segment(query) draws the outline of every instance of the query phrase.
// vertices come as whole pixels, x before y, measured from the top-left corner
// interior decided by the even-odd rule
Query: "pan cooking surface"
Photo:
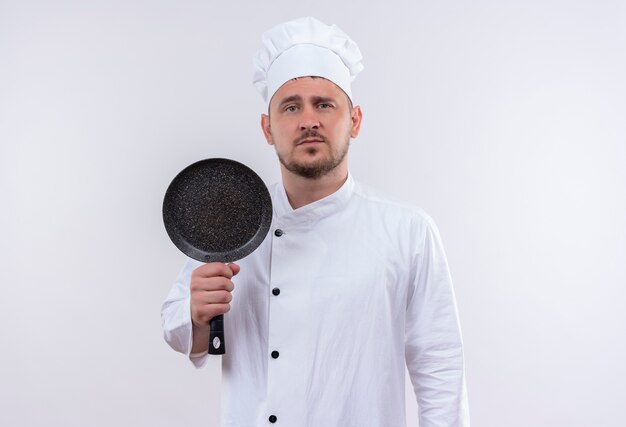
[[[166,193],[163,210],[164,220],[168,233],[175,244],[186,254],[195,259],[206,262],[214,261],[229,262],[245,257],[259,245],[268,231],[271,220],[271,202],[268,191],[261,179],[252,170],[241,164],[228,159],[208,159],[193,164],[182,171],[172,182]]]

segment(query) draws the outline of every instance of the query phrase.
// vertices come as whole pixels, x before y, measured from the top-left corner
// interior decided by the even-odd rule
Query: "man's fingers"
[[[196,302],[200,304],[215,304],[230,303],[232,300],[232,294],[228,291],[222,290],[224,291],[219,291],[203,292],[198,294]]]
[[[210,305],[205,305],[200,308],[196,310],[192,310],[192,320],[195,325],[200,326],[207,326],[212,318],[218,315],[227,313],[230,309],[230,304],[208,304]]]
[[[228,291],[233,291],[234,287],[233,282],[229,279],[222,276],[216,277],[197,277],[192,279],[190,287],[192,293],[198,292],[223,290]]]
[[[214,262],[202,265],[193,271],[190,287],[191,293],[191,309],[192,319],[195,324],[199,326],[206,326],[212,317],[229,312],[232,299],[231,293],[234,289],[234,285],[230,278],[239,273],[240,269],[238,265],[233,263],[227,264]]]
[[[194,270],[193,275],[200,277],[213,277],[220,276],[225,277],[230,279],[239,272],[239,266],[233,263],[227,264],[217,262],[213,262],[202,265]]]
[[[232,275],[231,277],[238,274],[240,270],[240,266],[238,266],[238,264],[233,263],[229,263],[228,266],[231,270],[232,271]]]

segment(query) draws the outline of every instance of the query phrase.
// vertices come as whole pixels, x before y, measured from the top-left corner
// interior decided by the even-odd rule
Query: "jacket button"
[[[275,423],[277,421],[277,417],[275,415],[271,415],[270,417],[269,415],[269,422],[271,423]]]
[[[276,288],[272,289],[272,294],[276,296],[278,296],[280,294],[280,290],[279,288]]]
[[[272,351],[271,356],[273,357],[271,358],[277,359],[279,356],[279,352],[277,351]]]
[[[274,233],[276,237],[280,237],[285,233],[280,229],[276,229]]]

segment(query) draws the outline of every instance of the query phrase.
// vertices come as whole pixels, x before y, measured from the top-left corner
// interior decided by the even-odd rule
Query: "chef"
[[[349,141],[358,136],[362,119],[361,107],[355,105],[350,83],[362,69],[361,54],[355,42],[338,28],[309,17],[280,24],[262,35],[262,47],[255,56],[253,83],[269,106],[260,119],[264,138],[277,152],[282,180],[270,188],[274,210],[271,231],[256,252],[233,264],[203,264],[189,258],[161,309],[165,338],[172,348],[187,355],[194,365],[202,368],[208,357],[209,319],[225,312],[225,339],[229,347],[222,359],[223,371],[222,426],[405,427],[405,366],[409,373],[418,402],[420,427],[469,427],[465,389],[463,351],[454,293],[446,258],[435,224],[423,211],[389,199],[359,183],[348,171]]]

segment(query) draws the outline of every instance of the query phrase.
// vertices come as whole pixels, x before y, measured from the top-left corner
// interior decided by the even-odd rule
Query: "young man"
[[[188,354],[195,366],[202,366],[207,357],[209,319],[224,312],[228,351],[223,357],[224,396],[222,426],[318,426],[405,427],[405,365],[409,370],[420,409],[420,427],[468,426],[462,346],[453,291],[445,255],[434,223],[421,211],[389,200],[355,182],[348,170],[348,141],[358,136],[362,118],[360,107],[353,106],[350,81],[362,69],[359,48],[343,31],[308,17],[279,25],[263,35],[263,47],[256,56],[254,83],[268,103],[268,115],[262,115],[261,124],[267,142],[274,146],[280,162],[282,182],[271,189],[274,213],[271,233],[254,253],[235,264],[187,262],[164,305],[162,313],[166,340],[175,350]]]

